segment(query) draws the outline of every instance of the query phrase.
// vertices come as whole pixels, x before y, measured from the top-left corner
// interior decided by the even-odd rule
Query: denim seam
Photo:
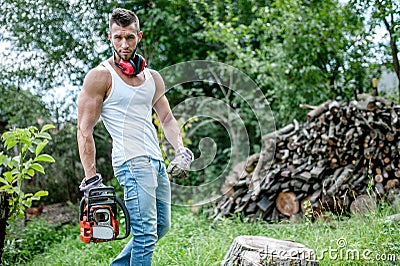
[[[137,210],[138,222],[140,222],[140,225],[141,233],[144,234],[144,230],[143,217],[141,216],[140,201],[139,195],[137,195],[137,198],[135,203],[137,204],[137,209],[135,208]],[[138,191],[138,186],[140,186],[140,185],[137,179],[134,174],[133,168],[133,164],[131,163],[129,166],[129,171],[130,171],[133,178],[135,187],[135,191]],[[144,261],[144,252],[142,252],[141,256],[141,260]],[[133,198],[132,201],[135,201]],[[146,245],[146,242],[143,244]]]

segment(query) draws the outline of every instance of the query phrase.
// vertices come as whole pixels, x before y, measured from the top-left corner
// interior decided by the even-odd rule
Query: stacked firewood
[[[358,100],[348,103],[333,101],[328,101],[318,106],[301,105],[309,110],[306,123],[300,125],[297,121],[263,137],[264,147],[260,153],[252,155],[245,161],[239,163],[227,177],[221,190],[224,195],[217,203],[211,216],[215,218],[241,212],[251,220],[261,219],[271,221],[298,217],[305,214],[321,215],[325,212],[345,214],[349,212],[356,213],[373,207],[375,201],[388,200],[399,194],[400,178],[400,142],[399,138],[400,126],[399,114],[400,105],[369,94],[358,95]]]

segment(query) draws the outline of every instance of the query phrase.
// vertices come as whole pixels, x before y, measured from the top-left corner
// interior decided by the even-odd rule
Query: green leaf
[[[32,200],[33,200],[35,199],[31,196],[27,197],[26,198],[26,199],[23,203],[23,205],[27,207],[28,208],[32,206]]]
[[[42,154],[38,156],[34,159],[35,162],[39,161],[50,162],[55,162],[54,158],[51,156],[47,154]]]
[[[11,191],[12,193],[13,189],[13,186],[9,185],[5,185],[0,187],[0,191],[4,191],[3,190],[7,191]]]
[[[6,185],[10,184],[7,180],[1,177],[0,178],[0,182]]]
[[[41,190],[41,191],[36,192],[33,197],[39,197],[48,196],[48,191]]]
[[[35,153],[35,150],[33,146],[28,146],[28,150],[32,153]]]
[[[33,126],[31,126],[28,128],[29,132],[36,133],[34,132],[38,131],[37,127]]]
[[[42,132],[46,131],[50,129],[54,129],[55,127],[55,126],[51,124],[46,124],[48,125],[44,125],[40,132],[40,133],[44,133]]]
[[[23,211],[22,210],[18,210],[16,213],[16,217],[21,220],[23,220],[25,217],[25,215]]]
[[[14,179],[14,178],[11,172],[8,171],[8,172],[3,173],[3,175],[10,185],[13,181]]]
[[[37,145],[35,153],[37,157],[40,153],[41,153],[44,148],[48,143],[48,140],[47,139],[41,142]]]
[[[8,150],[15,146],[18,142],[17,140],[6,140],[4,144],[5,144],[7,150]]]
[[[41,173],[45,174],[45,172],[43,166],[37,163],[33,163],[30,167],[30,168],[35,170]]]
[[[35,173],[34,169],[28,169],[26,172],[27,175],[31,177],[33,177]],[[25,177],[25,179],[31,179],[26,177]]]
[[[11,160],[12,159],[8,157],[4,157],[3,159],[2,157],[2,163],[3,165],[8,166],[10,164]]]
[[[40,133],[36,136],[39,138],[42,138],[51,140],[52,139],[50,134],[46,132],[42,132],[44,133]]]

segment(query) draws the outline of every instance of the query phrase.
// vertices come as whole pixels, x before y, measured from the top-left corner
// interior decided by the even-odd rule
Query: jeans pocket
[[[126,176],[128,171],[129,173],[129,168],[126,167],[126,165],[120,165],[122,166],[118,166],[114,167],[114,174],[117,179],[119,183],[122,187],[125,186],[126,180]]]
[[[151,166],[151,158],[148,156],[140,156],[133,158],[131,161],[131,165],[132,169],[136,169],[149,166],[150,164]]]

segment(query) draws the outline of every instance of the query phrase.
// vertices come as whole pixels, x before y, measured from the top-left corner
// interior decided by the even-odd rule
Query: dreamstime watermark
[[[357,262],[394,262],[392,263],[400,262],[400,254],[388,253],[378,253],[371,249],[363,249],[353,248],[349,247],[347,240],[344,238],[340,238],[336,240],[334,246],[315,251],[311,249],[306,248],[302,249],[295,249],[289,250],[283,249],[268,251],[268,247],[265,248],[266,253],[265,256],[268,260],[272,261],[276,258],[296,258],[301,260],[312,261],[320,261],[325,259],[332,261],[344,261],[348,262],[352,261]]]
[[[320,250],[317,254],[317,259],[321,260],[327,257],[331,260],[338,261],[336,260],[345,261],[361,261],[359,260],[366,261],[390,261],[394,262],[396,261],[400,261],[400,255],[388,253],[389,254],[383,253],[377,253],[370,249],[361,249],[353,248],[349,247],[348,243],[346,239],[342,237],[336,240],[336,247],[331,247]]]

